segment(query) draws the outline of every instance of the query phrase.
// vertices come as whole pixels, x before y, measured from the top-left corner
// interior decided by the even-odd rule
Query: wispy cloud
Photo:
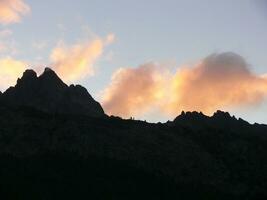
[[[142,114],[148,110],[157,107],[164,114],[174,116],[183,110],[189,111],[194,110],[201,111],[210,114],[216,110],[244,106],[248,106],[255,105],[263,101],[267,94],[267,81],[266,77],[256,75],[251,72],[247,63],[241,56],[233,53],[224,53],[220,54],[213,54],[207,57],[194,66],[181,67],[173,74],[166,69],[164,70],[160,67],[152,63],[142,65],[137,68],[128,68],[119,70],[114,74],[110,85],[105,89],[102,102],[107,113],[124,117],[134,116]]]
[[[30,7],[22,0],[0,0],[0,23],[5,25],[7,24],[16,23],[21,21],[22,16],[28,14],[30,11]]]
[[[57,46],[53,49],[50,57],[53,67],[58,74],[62,77],[65,82],[73,81],[84,78],[84,77],[94,75],[95,70],[94,69],[94,64],[100,57],[103,53],[104,47],[108,45],[114,41],[114,35],[110,33],[106,38],[102,39],[98,37],[92,40],[88,41],[81,41],[73,45],[66,45],[63,41],[59,42]]]

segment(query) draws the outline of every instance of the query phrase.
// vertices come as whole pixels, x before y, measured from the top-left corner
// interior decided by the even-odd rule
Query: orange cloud
[[[260,76],[255,75],[248,70],[248,65],[242,57],[233,53],[224,53],[222,54],[213,54],[204,59],[201,63],[191,68],[183,68],[178,70],[171,81],[170,95],[168,95],[167,106],[164,107],[164,110],[174,115],[183,110],[190,111],[201,111],[210,114],[219,109],[229,109],[236,107],[254,105],[263,101],[267,94],[267,79]]]
[[[107,113],[124,117],[140,115],[156,106],[162,113],[174,116],[178,114],[183,110],[188,111],[201,111],[207,114],[210,114],[219,109],[229,109],[235,107],[254,105],[263,101],[267,94],[267,78],[262,76],[257,76],[249,71],[248,65],[242,57],[233,53],[224,53],[220,54],[212,54],[193,67],[186,67],[178,68],[174,75],[170,75],[172,72],[164,72],[160,67],[153,64],[143,65],[135,69],[124,69],[115,73],[111,83],[104,92],[103,103],[103,107]]]
[[[114,40],[114,37],[111,33],[107,38],[103,40],[98,38],[93,40],[94,41],[81,42],[71,46],[66,46],[63,42],[59,43],[57,47],[53,50],[50,57],[55,70],[64,80],[68,82],[77,80],[94,74],[94,65],[98,58],[102,55],[104,47],[109,44]]]
[[[127,117],[138,115],[146,112],[154,106],[156,106],[157,102],[161,99],[163,94],[162,87],[164,80],[162,78],[163,70],[161,70],[159,66],[153,63],[149,63],[136,68],[127,68],[129,69],[122,68],[115,72],[112,78],[112,82],[104,92],[104,95],[102,100],[102,104],[106,112],[109,114],[120,116]]]
[[[0,23],[5,24],[16,23],[20,21],[22,16],[30,12],[30,7],[22,0],[1,0],[0,3]]]
[[[1,59],[0,60],[0,89],[3,90],[7,89],[10,86],[15,85],[17,80],[26,69],[27,63],[22,61],[15,60],[11,58],[3,58]]]

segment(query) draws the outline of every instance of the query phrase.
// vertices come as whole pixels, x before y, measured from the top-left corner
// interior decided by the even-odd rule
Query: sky
[[[74,1],[56,0],[37,1],[31,0],[0,0],[0,89],[3,93],[9,86],[14,85],[25,69],[33,68],[40,74],[45,66],[51,66],[66,83],[80,84],[87,88],[91,95],[102,104],[106,113],[126,118],[133,117],[154,122],[171,120],[183,110],[188,111],[197,110],[209,115],[219,109],[228,111],[237,117],[241,117],[251,122],[267,123],[267,59],[266,55],[267,47],[267,0],[204,0],[200,1],[190,0],[131,0],[112,0],[108,1],[100,0],[78,0]]]

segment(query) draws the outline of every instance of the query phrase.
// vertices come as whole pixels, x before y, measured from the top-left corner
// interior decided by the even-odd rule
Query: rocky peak
[[[36,79],[37,78],[37,74],[34,70],[30,69],[27,69],[23,74],[22,79],[21,77],[22,81],[24,78],[25,80],[30,79]]]
[[[45,71],[39,76],[42,77],[51,77],[61,79],[57,76],[56,72],[51,69],[52,68],[47,67],[43,70]]]
[[[24,75],[20,78],[18,78],[17,83],[17,85],[18,87],[26,84],[26,85],[31,84],[35,81],[37,80],[37,75],[35,71],[30,69],[28,69],[22,74]]]
[[[44,71],[38,78],[40,82],[44,85],[56,88],[64,88],[68,86],[58,77],[58,76],[53,70],[47,67],[46,67]]]
[[[207,116],[206,116],[201,112],[192,111],[194,112],[188,112],[182,111],[181,114],[173,121],[182,120],[187,120],[202,119],[207,118]]]
[[[212,117],[216,119],[230,119],[235,117],[231,117],[231,115],[227,112],[222,111],[218,110],[213,114],[213,116]]]
[[[104,112],[100,104],[94,100],[85,88],[79,85],[72,85],[69,87],[61,80],[53,70],[49,68],[45,68],[44,72],[38,77],[35,71],[31,70],[26,70],[23,74],[22,78],[18,79],[16,86],[8,89],[2,96],[3,102],[9,105],[18,107],[22,106],[31,107],[35,109],[50,113],[75,114],[79,114],[86,115],[94,117],[100,117],[105,116]]]
[[[197,111],[191,112],[185,112],[183,111],[179,116],[175,118],[174,123],[175,124],[187,124],[196,126],[197,125],[203,126],[205,124],[210,124],[208,123],[215,124],[222,126],[232,126],[237,124],[238,123],[246,124],[248,123],[244,123],[242,119],[238,120],[234,117],[236,116],[232,116],[227,112],[222,111],[218,110],[210,117],[205,115],[201,112],[195,112]]]

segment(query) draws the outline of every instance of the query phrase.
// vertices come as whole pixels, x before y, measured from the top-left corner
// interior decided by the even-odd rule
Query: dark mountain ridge
[[[1,102],[8,105],[20,107],[21,106],[30,107],[42,111],[50,113],[73,114],[82,114],[94,117],[105,117],[104,112],[100,104],[93,99],[86,89],[79,85],[72,85],[68,87],[57,75],[52,69],[46,68],[42,74],[38,78],[36,73],[32,70],[26,70],[21,78],[17,80],[17,83],[15,87],[11,87],[4,92],[1,96]]]
[[[267,126],[256,124],[252,125],[241,119],[237,119],[226,112],[218,111],[209,117],[197,112],[184,112],[172,121],[165,123],[150,123],[111,116],[107,118],[100,105],[94,101],[85,88],[78,86],[68,86],[62,82],[52,70],[47,69],[39,78],[33,70],[27,70],[14,88],[9,89],[1,95],[0,114],[0,194],[4,199],[173,199],[267,199],[267,173]],[[78,105],[82,107],[99,105],[96,116],[89,107],[85,112],[77,109]],[[57,107],[65,108],[62,113]]]

